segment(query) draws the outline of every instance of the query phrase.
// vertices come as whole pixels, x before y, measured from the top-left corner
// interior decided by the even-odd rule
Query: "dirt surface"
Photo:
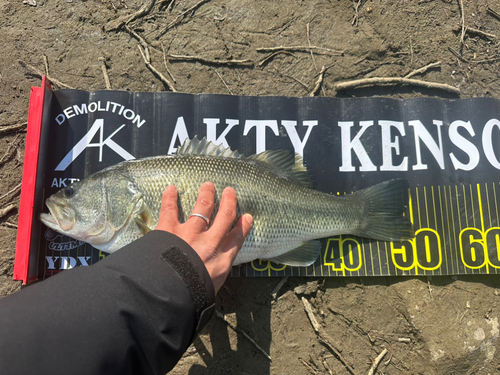
[[[98,90],[106,88],[99,59],[104,58],[112,89],[136,91],[161,91],[169,89],[146,65],[138,48],[138,40],[115,20],[136,13],[143,5],[154,4],[128,25],[148,43],[152,66],[171,81],[179,92],[259,95],[305,96],[314,91],[322,66],[327,69],[316,95],[341,97],[384,96],[403,98],[426,96],[449,98],[484,96],[500,98],[498,39],[483,32],[500,36],[500,20],[487,11],[488,6],[500,13],[500,1],[472,0],[367,0],[280,1],[201,1],[194,0],[160,1],[64,1],[46,0],[32,6],[16,1],[0,1],[0,210],[18,203],[24,151],[25,127],[5,132],[6,126],[24,123],[27,118],[30,87],[40,85],[40,78],[31,67],[45,72],[43,56],[47,57],[50,77],[72,87],[85,90]],[[172,373],[180,374],[350,374],[345,362],[358,374],[367,374],[373,361],[385,348],[387,352],[375,372],[379,374],[492,374],[499,372],[499,332],[500,300],[497,277],[472,277],[319,279],[289,278],[274,298],[270,294],[281,279],[233,279],[228,281],[217,297],[218,310],[225,315],[227,322],[215,316]],[[0,297],[9,294],[21,288],[12,278],[18,209],[14,208],[0,217]],[[339,82],[372,77],[403,77],[414,70],[439,61],[439,65],[411,78],[450,85],[460,90],[459,96],[449,91],[412,86],[380,86],[336,91]],[[323,336],[341,352],[342,361],[328,345],[320,342],[305,312],[302,297],[310,302]],[[310,46],[319,48],[281,52],[262,61],[270,54],[257,50],[262,47]],[[201,56],[205,61],[178,60],[170,56],[165,66],[163,49],[167,55]],[[228,64],[223,60],[250,60],[254,65]],[[254,340],[273,360],[268,359],[242,332]],[[462,37],[462,24],[470,29]]]

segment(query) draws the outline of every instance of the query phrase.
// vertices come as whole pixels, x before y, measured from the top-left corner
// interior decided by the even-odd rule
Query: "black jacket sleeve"
[[[215,297],[213,284],[203,263],[191,247],[178,237],[164,231],[152,231],[142,238],[114,253],[92,266],[68,270],[0,300],[0,374],[164,374],[173,368],[192,341],[195,335],[208,321],[213,314]]]

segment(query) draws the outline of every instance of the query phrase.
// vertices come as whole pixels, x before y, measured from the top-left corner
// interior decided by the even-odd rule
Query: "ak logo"
[[[126,126],[126,124],[122,125],[110,135],[106,138],[103,137],[104,131],[104,119],[96,119],[90,129],[82,139],[68,152],[55,169],[55,171],[65,171],[68,166],[86,149],[90,147],[94,147],[99,149],[99,162],[102,162],[103,147],[107,146],[125,160],[131,160],[136,158],[125,150],[112,139],[118,132]],[[92,140],[99,131],[99,142],[92,143]]]

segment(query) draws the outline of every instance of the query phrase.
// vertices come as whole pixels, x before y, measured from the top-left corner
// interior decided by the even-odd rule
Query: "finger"
[[[237,198],[235,190],[233,188],[227,187],[223,192],[218,212],[213,224],[211,231],[216,238],[221,239],[225,237],[231,229],[236,219],[237,215]]]
[[[193,210],[192,214],[197,214],[202,215],[208,219],[210,218],[214,206],[215,186],[210,182],[205,182],[201,187],[195,206]],[[202,218],[197,216],[190,216],[188,220],[193,229],[201,231],[208,227],[209,223]]]
[[[178,217],[178,204],[177,206],[178,193],[176,187],[170,184],[165,190],[162,197],[161,207],[160,211],[160,215],[157,227],[158,229],[167,230],[172,230],[175,226],[179,224]]]
[[[250,232],[253,226],[253,219],[251,215],[245,213],[238,221],[235,226],[231,231],[224,239],[221,245],[221,249],[223,253],[230,257],[231,264],[233,263],[236,256],[239,251],[243,245],[246,238]]]

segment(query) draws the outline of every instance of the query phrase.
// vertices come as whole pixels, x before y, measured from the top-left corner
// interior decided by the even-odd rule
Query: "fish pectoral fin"
[[[144,235],[148,233],[149,231],[153,230],[154,225],[150,211],[148,207],[144,204],[143,205],[140,212],[136,214],[134,218],[134,222],[140,227]]]
[[[321,247],[321,242],[313,240],[305,242],[300,246],[290,251],[279,256],[266,259],[274,262],[290,266],[308,266],[314,263],[318,257],[320,253]]]
[[[146,220],[145,220],[141,214],[137,214],[134,218],[134,222],[140,227],[143,233],[143,235],[147,234],[151,229],[148,225]]]

